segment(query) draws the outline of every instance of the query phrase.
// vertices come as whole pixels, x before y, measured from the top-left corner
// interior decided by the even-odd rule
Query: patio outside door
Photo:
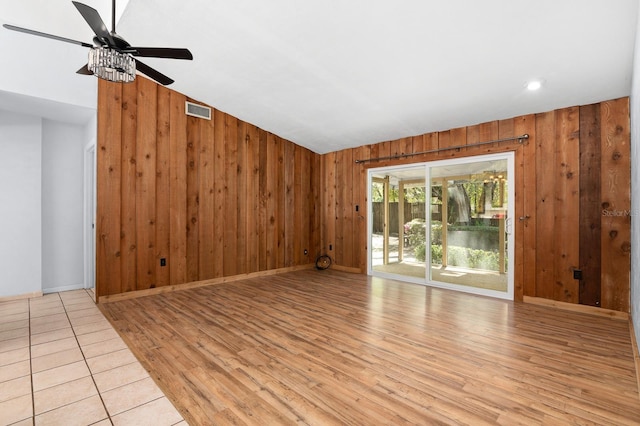
[[[369,274],[507,299],[513,299],[513,278],[512,265],[514,241],[512,221],[514,212],[513,169],[514,153],[508,153],[439,161],[408,166],[375,169],[369,170],[369,235],[370,241]]]

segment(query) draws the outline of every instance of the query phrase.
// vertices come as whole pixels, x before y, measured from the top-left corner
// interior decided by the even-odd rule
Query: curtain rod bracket
[[[527,142],[530,136],[528,135],[530,134],[523,134],[517,138],[518,143],[521,144],[525,144],[525,142]]]

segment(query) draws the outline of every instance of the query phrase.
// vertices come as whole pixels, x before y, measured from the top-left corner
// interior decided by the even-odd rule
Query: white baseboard
[[[38,297],[40,297],[44,294],[40,291],[36,291],[38,292],[34,292],[17,295],[8,296],[4,296],[0,297],[0,302],[6,302],[10,301],[26,299]]]
[[[60,292],[69,291],[73,290],[84,289],[84,283],[80,283],[78,284],[66,286],[62,286],[44,289],[42,290],[43,294],[47,294]]]

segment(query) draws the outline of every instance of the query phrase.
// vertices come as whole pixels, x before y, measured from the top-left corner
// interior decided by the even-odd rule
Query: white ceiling
[[[449,1],[415,0],[394,1],[370,0],[270,0],[186,0],[130,0],[119,22],[117,31],[133,45],[148,46],[188,47],[193,53],[194,61],[151,59],[143,61],[176,80],[171,88],[319,153],[526,114],[622,97],[630,95],[638,0],[461,0]],[[46,66],[46,74],[72,74],[87,61],[84,48],[0,29],[0,51],[14,50],[11,71],[0,71],[0,91],[24,93],[60,102],[85,104],[70,99],[87,91],[95,98],[93,78],[73,75],[65,80],[58,100],[46,87],[12,89],[12,81],[17,80],[24,86],[25,73],[37,67],[37,58],[16,49],[41,42],[47,55],[65,49]],[[91,42],[91,32],[73,6],[67,0],[0,0],[0,21]],[[109,0],[83,0],[97,9],[110,27]],[[545,80],[541,91],[527,92],[524,83],[533,78]]]

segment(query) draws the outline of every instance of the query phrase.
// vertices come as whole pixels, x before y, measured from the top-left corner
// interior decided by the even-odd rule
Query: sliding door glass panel
[[[510,177],[508,160],[504,158],[477,160],[472,158],[432,167],[429,171],[430,181],[431,208],[429,240],[431,265],[429,277],[430,281],[450,284],[501,293],[509,292],[509,266],[508,233],[510,229],[509,203],[514,201],[509,198]]]
[[[398,275],[423,282],[426,275],[426,244],[427,202],[430,198],[426,191],[425,166],[389,169],[372,173],[370,177],[371,221],[370,240],[371,254],[371,269],[382,274]]]

